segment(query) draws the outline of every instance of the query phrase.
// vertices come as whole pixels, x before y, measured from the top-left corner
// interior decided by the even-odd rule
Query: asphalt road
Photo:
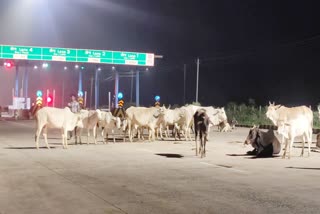
[[[278,157],[261,159],[256,159],[243,155],[252,148],[242,146],[249,129],[240,128],[231,133],[220,133],[213,131],[207,146],[207,157],[203,159],[195,157],[194,142],[169,141],[122,143],[124,142],[94,145],[72,145],[66,150],[62,149],[60,136],[58,131],[49,132],[49,144],[54,148],[50,150],[46,149],[42,138],[41,143],[42,148],[38,152],[35,148],[34,137],[35,126],[34,121],[0,121],[0,214],[30,213],[34,214],[67,213],[134,213],[138,214],[147,213],[269,213],[320,213],[320,153],[313,151],[310,157],[299,157],[301,149],[299,143],[293,150],[293,157],[289,160]]]

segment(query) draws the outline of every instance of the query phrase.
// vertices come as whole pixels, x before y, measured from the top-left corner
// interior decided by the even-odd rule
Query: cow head
[[[252,127],[254,128],[251,128],[247,137],[244,143],[244,145],[249,145],[249,144],[253,145],[255,144],[257,139],[259,136],[260,132],[259,127],[255,126]]]
[[[216,108],[210,107],[207,112],[208,116],[210,120],[210,123],[213,125],[218,125],[223,122],[228,120],[227,119],[227,118],[224,108]]]
[[[157,108],[153,115],[156,119],[157,118],[160,116],[166,115],[165,114],[165,113],[167,110],[165,106],[163,106],[158,108]]]
[[[266,117],[270,119],[276,126],[278,118],[278,114],[277,110],[282,106],[280,105],[275,105],[275,103],[270,103],[269,101],[269,105],[266,113]]]
[[[95,112],[99,120],[100,121],[101,121],[103,116],[102,112],[98,109],[94,110],[97,112]]]
[[[80,114],[75,114],[75,117],[74,118],[76,122],[74,123],[76,124],[75,127],[82,128],[84,127],[83,122],[83,116]]]

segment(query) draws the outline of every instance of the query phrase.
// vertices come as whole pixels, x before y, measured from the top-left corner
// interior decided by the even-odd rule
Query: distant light
[[[36,94],[38,97],[42,97],[42,95],[43,95],[41,90],[38,90],[36,93]]]
[[[13,67],[13,63],[11,62],[4,62],[3,65],[7,68],[12,68]]]
[[[36,64],[34,67],[35,70],[39,68],[38,67]]]
[[[116,67],[112,66],[112,70],[115,70],[115,68]]]
[[[123,98],[123,94],[124,93],[120,92],[118,94],[118,99],[122,99]]]
[[[155,101],[159,102],[160,100],[160,96],[158,95],[156,96],[155,97]]]
[[[84,70],[86,68],[83,66],[81,66],[81,70]]]
[[[52,97],[50,96],[47,97],[47,102],[48,104],[52,102]]]
[[[49,66],[49,64],[47,63],[43,63],[42,66],[42,68],[48,68]]]
[[[98,71],[101,71],[101,68],[99,66]]]
[[[75,69],[78,69],[79,67],[79,65],[75,65]]]
[[[83,97],[83,91],[79,91],[78,94],[79,97]]]
[[[65,70],[69,69],[65,66],[64,69]]]
[[[11,62],[5,62],[4,65],[6,68],[11,68],[13,66]]]
[[[149,71],[149,68],[146,68],[146,71]]]

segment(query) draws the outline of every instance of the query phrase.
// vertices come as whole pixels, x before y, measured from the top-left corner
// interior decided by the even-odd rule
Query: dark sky
[[[318,6],[314,1],[282,1],[194,0],[81,0],[0,0],[0,44],[9,44],[101,49],[149,52],[164,55],[163,59],[157,60],[156,65],[149,73],[144,73],[141,78],[141,102],[146,105],[152,104],[154,95],[159,94],[162,98],[162,102],[169,104],[181,104],[183,100],[183,64],[187,64],[187,102],[195,101],[196,65],[196,58],[200,57],[200,77],[199,102],[208,105],[224,105],[230,101],[245,102],[251,97],[264,106],[269,100],[288,105],[310,104],[314,105],[320,102],[319,92],[320,50],[320,26]],[[120,81],[120,90],[124,91],[126,100],[130,91],[130,79],[125,79]],[[101,91],[107,91],[113,88],[112,82],[101,82]],[[91,78],[89,70],[85,78]],[[101,94],[103,102],[106,102],[105,96]]]

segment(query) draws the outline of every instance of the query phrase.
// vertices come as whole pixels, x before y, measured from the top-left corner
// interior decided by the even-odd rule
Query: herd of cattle
[[[115,142],[114,130],[123,130],[123,141],[125,141],[127,135],[131,143],[135,135],[139,139],[143,138],[143,133],[144,129],[148,129],[148,140],[153,141],[158,138],[164,139],[163,134],[168,138],[170,127],[175,138],[183,136],[185,140],[192,140],[191,133],[194,129],[196,145],[196,156],[200,151],[201,157],[205,157],[205,145],[212,126],[219,126],[221,131],[227,132],[234,128],[237,120],[232,120],[229,125],[224,108],[205,107],[190,105],[179,108],[171,109],[164,107],[130,107],[126,110],[125,118],[114,117],[111,113],[98,110],[81,110],[80,113],[72,113],[68,107],[62,109],[49,107],[45,107],[37,111],[36,116],[37,128],[35,138],[37,148],[39,148],[39,137],[42,131],[47,148],[50,148],[47,139],[47,132],[48,128],[57,128],[62,130],[62,142],[63,148],[68,148],[68,133],[75,133],[75,143],[81,143],[82,131],[87,130],[87,143],[89,143],[90,131],[93,135],[94,143],[97,144],[97,133],[100,129],[103,137],[103,142],[107,143],[110,130],[113,135],[113,141]],[[301,137],[303,143],[301,156],[304,151],[304,143],[308,141],[308,153],[310,156],[310,148],[312,141],[312,137],[313,113],[310,108],[304,106],[288,108],[284,106],[269,103],[268,109],[266,115],[278,129],[278,134],[282,137],[281,141],[285,144],[283,156],[285,159],[287,152],[290,159],[292,145],[296,137]],[[281,145],[273,131],[263,132],[257,127],[253,127],[244,143],[253,145],[254,150],[248,153],[260,156],[271,156],[274,154],[279,154],[281,150]],[[197,138],[198,134],[200,137],[200,147],[198,152]],[[286,151],[289,144],[289,152]]]

